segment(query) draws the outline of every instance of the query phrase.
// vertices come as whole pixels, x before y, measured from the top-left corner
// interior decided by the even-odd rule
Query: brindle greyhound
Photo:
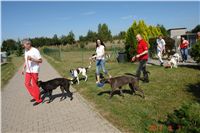
[[[112,98],[114,90],[115,91],[118,87],[120,91],[120,93],[123,97],[122,86],[129,84],[129,86],[133,93],[135,93],[135,91],[138,91],[142,93],[142,97],[145,98],[143,90],[140,88],[139,87],[139,79],[133,76],[124,75],[122,76],[114,77],[107,79],[106,79],[103,81],[102,82],[110,84],[112,89],[110,93],[110,98]]]

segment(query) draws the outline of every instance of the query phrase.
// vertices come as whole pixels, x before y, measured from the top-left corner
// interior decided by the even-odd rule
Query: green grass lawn
[[[1,88],[5,86],[6,84],[7,82],[8,84],[9,79],[11,79],[14,74],[15,74],[18,69],[23,63],[23,58],[21,57],[17,57],[14,55],[12,55],[8,57],[8,62],[4,64],[1,65]]]
[[[199,95],[199,90],[194,90],[196,87],[190,87],[200,83],[200,71],[192,68],[180,67],[176,69],[165,69],[159,66],[148,66],[148,70],[151,72],[150,79],[150,83],[147,84],[140,82],[140,87],[144,90],[145,94],[145,99],[142,99],[140,96],[136,95],[125,94],[124,98],[115,94],[111,100],[109,100],[109,94],[97,95],[97,94],[103,91],[110,90],[110,86],[106,85],[102,88],[97,88],[95,82],[95,63],[94,63],[88,73],[88,82],[81,81],[79,85],[74,85],[74,88],[96,108],[98,112],[122,131],[125,132],[148,132],[148,128],[153,123],[151,122],[160,120],[165,119],[167,114],[180,107],[184,103],[195,103],[199,101]],[[82,53],[77,51],[71,52],[62,52],[62,62],[56,61],[48,56],[46,56],[47,59],[60,74],[65,77],[70,77],[69,69],[81,66],[88,66],[89,62],[89,57],[95,52],[91,51],[87,51],[83,53],[83,63],[82,60]],[[137,67],[137,64],[129,63],[119,64],[116,62],[107,62],[106,67],[111,75],[114,76],[123,75],[125,72],[134,73]],[[128,89],[128,86],[124,86],[124,89]],[[194,94],[194,91],[198,92],[197,94]]]

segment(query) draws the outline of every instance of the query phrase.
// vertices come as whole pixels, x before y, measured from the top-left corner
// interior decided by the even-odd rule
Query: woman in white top
[[[96,41],[96,55],[93,56],[92,59],[96,58],[96,69],[97,79],[96,83],[99,83],[100,81],[100,70],[102,69],[104,73],[110,77],[111,77],[105,67],[105,46],[103,42],[99,39],[97,40]]]

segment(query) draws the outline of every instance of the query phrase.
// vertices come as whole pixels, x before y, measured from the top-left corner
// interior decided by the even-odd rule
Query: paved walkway
[[[200,64],[195,62],[191,57],[188,57],[188,59],[187,63],[180,62],[179,61],[178,66],[200,66]],[[149,59],[148,62],[150,65],[156,65],[160,66],[160,63],[158,59]],[[167,59],[163,59],[164,63],[167,62],[169,61]]]
[[[34,106],[30,101],[31,98],[25,88],[23,82],[23,77],[17,72],[14,77],[10,81],[3,89],[1,93],[2,93],[2,133],[9,132],[14,132],[12,133],[22,132],[26,133],[33,132],[53,132],[51,133],[60,132],[66,133],[71,132],[110,132],[108,133],[115,132],[121,132],[99,115],[78,93],[74,93],[74,98],[71,102],[68,97],[66,100],[59,102],[60,98],[56,98],[52,103],[48,104],[45,103]],[[45,81],[57,77],[61,76],[49,65],[45,59],[41,68],[40,79]],[[58,90],[53,91],[53,95],[61,93],[60,89],[56,89]]]

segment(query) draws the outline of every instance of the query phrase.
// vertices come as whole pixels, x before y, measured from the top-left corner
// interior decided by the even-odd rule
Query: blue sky
[[[89,29],[97,32],[97,27],[99,23],[106,23],[109,27],[114,35],[122,31],[126,31],[133,21],[142,19],[149,25],[163,24],[166,28],[185,27],[189,30],[193,28],[198,24],[200,24],[200,1],[192,2],[136,2],[132,2],[2,2],[2,40],[6,39],[11,38],[15,39],[20,38],[20,39],[30,37],[39,37],[43,36],[52,37],[55,33],[59,36],[68,34],[68,32],[72,30],[75,34],[77,40],[80,35],[85,35]]]

